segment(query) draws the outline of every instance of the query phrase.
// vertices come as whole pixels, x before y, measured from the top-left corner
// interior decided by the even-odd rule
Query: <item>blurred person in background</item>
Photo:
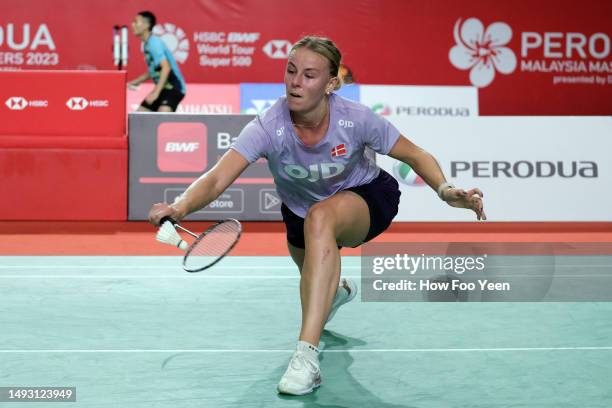
[[[145,59],[148,69],[145,73],[129,82],[128,87],[133,89],[146,80],[152,79],[155,84],[154,88],[145,98],[137,110],[141,111],[166,112],[174,112],[186,93],[186,87],[184,79],[172,54],[164,42],[158,37],[153,34],[153,29],[156,23],[156,16],[151,11],[142,11],[135,16],[132,25],[133,34],[142,40]]]

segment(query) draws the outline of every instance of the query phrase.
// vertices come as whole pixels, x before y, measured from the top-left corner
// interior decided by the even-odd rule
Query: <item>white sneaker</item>
[[[286,371],[278,384],[277,389],[279,393],[295,395],[303,395],[311,392],[320,386],[321,382],[318,355],[318,349],[306,342],[299,341],[297,349],[294,353]]]
[[[342,278],[340,284],[338,288],[328,317],[326,323],[331,321],[338,309],[343,305],[349,302],[354,299],[357,293],[358,289],[356,282],[350,279]],[[344,287],[348,285],[350,292]]]

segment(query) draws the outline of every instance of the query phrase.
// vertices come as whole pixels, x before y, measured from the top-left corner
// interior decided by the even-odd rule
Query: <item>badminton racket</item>
[[[188,272],[201,272],[213,266],[226,256],[234,247],[237,243],[241,235],[242,229],[240,222],[234,219],[225,219],[214,224],[205,231],[198,235],[179,225],[176,221],[169,217],[163,217],[160,222],[160,228],[156,237],[159,242],[175,246],[180,249],[185,251],[183,262],[183,269]],[[188,234],[193,240],[190,244],[182,238],[178,231]]]

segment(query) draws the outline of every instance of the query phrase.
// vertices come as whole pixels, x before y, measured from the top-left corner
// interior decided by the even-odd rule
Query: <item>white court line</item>
[[[292,279],[300,279],[300,274],[290,276],[260,275],[208,275],[205,273],[184,273],[178,269],[175,275],[88,275],[84,274],[78,275],[4,275],[0,274],[0,279],[231,279]],[[542,278],[612,278],[612,274],[605,275],[599,274],[577,275],[560,275],[553,274],[549,275],[505,275],[483,276],[483,278],[490,278],[494,279],[515,277],[528,279],[541,277]],[[359,275],[347,275],[343,274],[341,277],[359,279],[363,277]],[[370,277],[369,281],[375,277]],[[435,277],[428,277],[433,279]]]
[[[32,270],[43,269],[95,269],[138,270],[143,269],[147,270],[156,269],[173,269],[181,266],[178,260],[176,265],[161,266],[157,265],[145,266],[147,265],[136,265],[132,266],[120,265],[0,265],[0,269],[28,269]],[[267,270],[279,270],[296,269],[296,265],[278,266],[226,266],[221,264],[218,268],[225,269],[256,270],[260,269]],[[362,266],[345,266],[341,269],[360,269]]]
[[[40,269],[96,269],[137,270],[144,269],[148,270],[157,269],[171,269],[175,267],[174,265],[161,266],[159,265],[135,265],[131,266],[125,265],[0,265],[0,269],[29,269],[33,270]],[[549,268],[612,268],[612,264],[608,264],[594,265],[590,264],[586,265],[574,264],[576,265],[500,265],[488,266],[487,269],[491,269],[510,268],[515,269],[548,267]],[[269,270],[276,270],[295,269],[295,265],[279,266],[229,266],[221,265],[220,268],[225,269],[247,269],[256,270],[260,269]],[[342,270],[357,269],[361,269],[361,265],[342,266]],[[178,260],[176,264],[181,264]]]
[[[181,270],[175,275],[156,275],[152,276],[144,275],[0,275],[0,279],[116,279],[190,279],[275,279],[299,279],[301,275],[297,274],[293,276],[256,275],[233,276],[213,275],[207,275],[204,273],[193,273],[187,274]],[[359,279],[361,276],[345,275],[342,277]]]
[[[501,352],[524,351],[597,351],[599,350],[612,351],[612,346],[595,346],[593,347],[518,347],[496,348],[419,348],[387,349],[346,349],[320,350],[324,353],[342,353],[346,352],[353,353],[443,353],[466,352]],[[36,353],[40,354],[45,353],[292,353],[296,349],[55,349],[37,349],[35,350],[0,350],[0,354]]]

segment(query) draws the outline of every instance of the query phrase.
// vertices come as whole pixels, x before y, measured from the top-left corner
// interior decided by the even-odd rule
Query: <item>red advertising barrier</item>
[[[38,137],[20,138],[19,143],[11,143],[0,135],[0,178],[2,182],[2,191],[6,193],[6,198],[0,202],[0,219],[5,220],[125,220],[127,216],[127,149],[126,138],[109,138],[110,142],[100,143],[100,138],[91,137],[81,138],[72,136],[67,138],[66,148],[58,138]],[[40,147],[41,140],[46,140],[46,147]],[[75,147],[74,140],[78,140],[81,144]],[[29,145],[30,140],[34,146]]]
[[[0,73],[2,81],[0,89],[0,134],[27,135],[90,136],[119,137],[125,134],[125,86],[126,76],[125,72],[113,71],[15,71]]]
[[[0,90],[0,179],[7,199],[0,202],[0,219],[9,220],[124,220],[127,216],[127,140],[125,132],[125,109],[126,85],[125,72],[66,72],[25,71],[21,72],[0,72],[0,81],[3,85]]]
[[[511,2],[476,0],[470,2],[405,0],[312,0],[305,4],[281,0],[216,2],[205,0],[184,0],[178,6],[173,2],[107,0],[103,2],[75,2],[71,0],[25,0],[7,2],[0,17],[0,69],[112,69],[112,27],[117,24],[129,24],[138,11],[150,9],[159,17],[156,32],[170,46],[188,83],[208,83],[281,82],[289,45],[308,32],[332,37],[342,50],[345,63],[351,68],[356,79],[360,84],[453,85],[472,85],[479,88],[480,115],[612,115],[611,1],[593,0],[519,0]],[[128,73],[130,80],[145,71],[140,39],[130,35]]]

